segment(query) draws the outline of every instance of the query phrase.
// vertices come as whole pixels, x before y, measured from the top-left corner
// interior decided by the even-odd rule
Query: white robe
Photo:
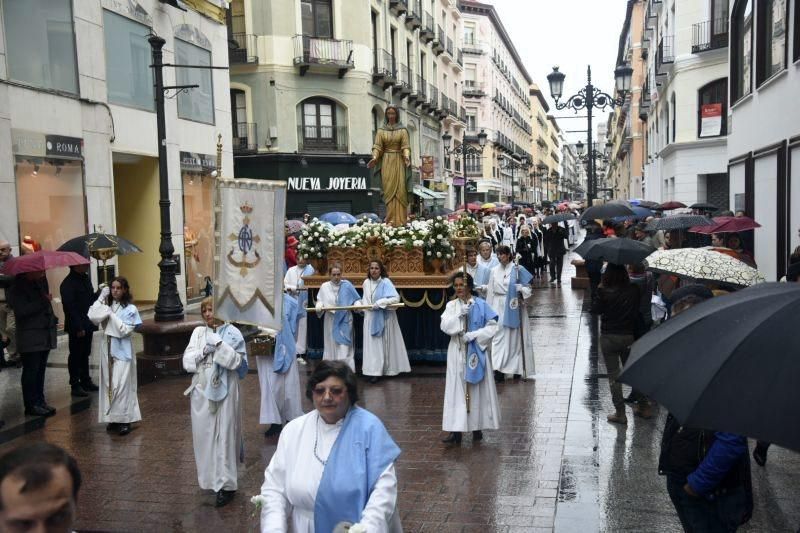
[[[384,333],[380,336],[371,336],[370,331],[375,312],[367,309],[364,313],[363,334],[363,351],[362,374],[369,376],[394,376],[400,373],[411,371],[406,348],[395,310],[387,310],[384,325]],[[379,283],[368,278],[362,283],[363,295],[360,304],[367,305],[372,305],[376,303],[384,309],[391,304],[399,303],[399,297],[392,297],[373,300],[373,295]]]
[[[489,350],[492,338],[498,329],[497,323],[493,320],[477,331],[476,343],[486,351],[486,370],[484,379],[478,384],[466,384],[464,377],[466,364],[465,357],[465,348],[459,337],[464,329],[464,320],[459,313],[465,304],[457,298],[448,303],[441,317],[441,330],[451,336],[448,348],[445,390],[442,428],[448,432],[463,432],[490,429],[498,429],[500,420],[500,409],[493,376],[493,368]],[[467,414],[465,392],[468,385],[470,396],[470,412]]]
[[[94,323],[101,326],[104,334],[101,343],[99,387],[98,418],[99,423],[132,423],[142,420],[138,399],[138,386],[136,364],[136,357],[133,353],[131,336],[135,329],[134,325],[123,322],[116,314],[115,310],[97,300],[88,311],[88,318]],[[110,337],[115,337],[128,344],[128,352],[132,354],[130,361],[116,358],[113,353],[109,354],[111,344]],[[111,400],[109,396],[109,386],[111,390]]]
[[[282,375],[273,371],[274,356],[255,356],[260,385],[261,398],[259,424],[282,424],[303,415],[298,366],[296,358],[292,361],[290,368]]]
[[[467,263],[466,268],[468,274],[472,277],[475,284],[474,290],[480,297],[485,298],[486,290],[486,285],[477,285],[476,275],[479,266],[486,266],[476,262],[476,266],[472,266]]]
[[[284,287],[292,296],[296,296],[300,290],[306,290],[304,286],[304,282],[301,275],[304,269],[300,269],[297,265],[288,269],[284,277]],[[307,314],[299,318],[296,339],[296,348],[298,356],[304,355],[307,350]]]
[[[328,458],[343,423],[344,419],[334,424],[326,424],[315,410],[290,422],[282,432],[275,452],[265,472],[265,480],[261,489],[261,495],[265,500],[261,513],[261,533],[287,532],[300,533],[314,533],[314,510],[316,495],[322,477],[324,466],[314,455],[314,446],[317,441],[316,453],[323,461]],[[397,481],[394,464],[390,464],[378,479],[366,505],[360,522],[370,533],[401,532],[397,502]]]
[[[184,394],[189,395],[191,402],[192,439],[200,489],[217,491],[222,490],[234,491],[238,489],[238,462],[241,455],[243,439],[242,428],[239,377],[236,370],[242,362],[242,356],[224,342],[218,345],[214,354],[203,355],[207,335],[210,329],[201,325],[194,330],[183,356],[183,366],[186,371],[193,374],[192,384]],[[199,372],[215,363],[223,367],[227,374],[228,393],[221,402],[210,402],[202,392],[206,385],[204,372]]]
[[[351,311],[320,311],[321,307],[331,307],[336,305],[339,288],[340,287],[329,281],[322,284],[317,295],[316,305],[318,317],[324,313],[324,343],[323,360],[342,360],[346,362],[355,373],[356,370],[354,356],[354,341],[349,345],[337,343],[334,339],[333,334],[333,321],[335,313],[347,313],[347,320],[352,324],[353,319]]]
[[[501,326],[492,340],[492,362],[494,369],[505,374],[518,374],[524,377],[532,377],[535,373],[531,330],[527,307],[532,297],[532,291],[530,286],[525,286],[522,291],[522,297],[519,302],[521,313],[521,329],[525,338],[524,351],[525,358],[523,370],[522,345],[520,337],[520,330],[502,326],[506,303],[506,296],[510,277],[514,276],[515,264],[509,263],[504,268],[502,264],[495,267],[492,271],[487,290],[487,302],[498,314],[498,324]]]

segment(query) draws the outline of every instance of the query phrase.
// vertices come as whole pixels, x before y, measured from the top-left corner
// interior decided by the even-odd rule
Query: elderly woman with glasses
[[[355,404],[358,400],[355,374],[344,361],[321,361],[308,380],[306,395],[313,402],[315,410],[290,422],[281,433],[277,448],[266,470],[261,492],[261,532],[289,531],[306,533],[338,531],[349,525],[351,531],[389,532],[402,531],[397,510],[397,482],[394,463],[401,452],[378,418]]]

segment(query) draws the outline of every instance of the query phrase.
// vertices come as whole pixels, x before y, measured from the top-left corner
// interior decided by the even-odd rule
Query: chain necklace
[[[315,426],[315,436],[314,447],[313,452],[315,457],[324,467],[327,463],[327,459],[324,460],[319,457],[317,450],[318,446],[319,430],[319,425],[320,417],[318,413]]]

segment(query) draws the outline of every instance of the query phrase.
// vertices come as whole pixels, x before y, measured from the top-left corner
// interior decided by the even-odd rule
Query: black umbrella
[[[655,248],[648,244],[631,239],[623,238],[604,238],[585,241],[573,251],[586,260],[597,260],[621,265],[641,263],[644,259],[655,251]]]
[[[701,202],[702,203],[696,203],[689,206],[692,209],[700,210],[705,211],[717,211],[719,208],[713,204]]]
[[[68,240],[57,249],[60,251],[72,251],[80,254],[87,258],[90,255],[98,259],[103,259],[102,255],[106,255],[108,259],[116,255],[123,255],[143,252],[138,246],[123,238],[115,235],[99,232],[95,232],[90,234],[85,235]]]
[[[733,432],[800,451],[800,426],[797,409],[800,404],[800,335],[796,335],[797,319],[800,314],[800,283],[763,283],[731,294],[714,298],[689,309],[650,332],[635,343],[620,379],[665,406],[684,426]]]
[[[542,224],[556,224],[564,221],[571,220],[575,219],[577,217],[572,213],[557,213],[559,214],[551,215],[546,217],[542,220]]]
[[[707,217],[700,215],[674,215],[650,221],[646,229],[649,231],[664,230],[662,231],[683,230],[696,226],[714,225],[714,221]]]
[[[660,205],[659,203],[645,200],[641,200],[643,201],[639,201],[639,206],[644,207],[649,209],[653,209],[659,206]]]
[[[621,203],[610,203],[593,206],[585,210],[581,216],[581,220],[607,219],[619,216],[626,216],[635,214],[629,206]]]

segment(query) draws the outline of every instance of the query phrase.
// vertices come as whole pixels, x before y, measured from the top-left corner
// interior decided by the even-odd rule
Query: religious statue
[[[384,203],[386,207],[386,215],[385,222],[394,226],[404,226],[407,220],[408,204],[408,196],[411,176],[410,145],[408,132],[405,126],[399,123],[399,112],[396,106],[387,106],[384,123],[377,131],[372,151],[372,157],[367,166],[373,170],[374,174],[379,174],[381,178]]]

